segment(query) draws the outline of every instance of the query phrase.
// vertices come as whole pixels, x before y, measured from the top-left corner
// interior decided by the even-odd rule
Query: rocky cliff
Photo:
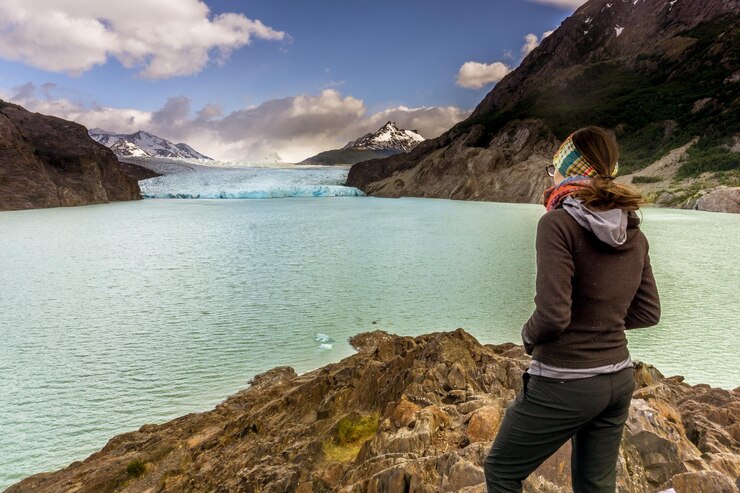
[[[136,431],[113,437],[102,450],[59,471],[34,475],[9,488],[6,493],[75,491],[80,492],[297,492],[301,493],[352,492],[485,492],[483,463],[507,406],[521,388],[522,374],[529,362],[521,347],[513,344],[483,345],[462,329],[408,338],[380,331],[358,334],[349,340],[359,352],[336,363],[297,376],[291,367],[278,367],[254,377],[249,388],[234,395],[209,412],[188,415],[160,425],[146,425]],[[733,493],[740,473],[740,392],[682,383],[682,377],[664,378],[655,368],[640,363],[636,372],[637,386],[623,437],[618,466],[619,493],[657,492],[672,488],[677,493]],[[569,491],[568,443],[527,479],[525,492],[556,493]]]
[[[113,152],[92,140],[82,125],[54,117],[29,112],[20,106],[0,101],[0,211],[7,210],[83,205],[141,198],[137,181],[127,176],[121,168]]]
[[[594,124],[614,129],[621,147],[620,168],[624,174],[634,173],[689,143],[672,175],[665,180],[660,191],[680,192],[694,185],[685,181],[700,178],[710,187],[721,185],[740,186],[740,57],[740,3],[736,0],[589,0],[565,21],[487,94],[470,117],[436,139],[427,140],[408,153],[359,163],[351,167],[346,184],[376,196],[420,196],[461,199],[538,202],[546,180],[542,168],[549,163],[558,143],[576,128]]]

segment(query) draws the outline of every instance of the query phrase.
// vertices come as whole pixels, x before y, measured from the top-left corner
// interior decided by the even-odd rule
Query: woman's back
[[[534,359],[550,365],[573,368],[587,368],[617,363],[628,357],[625,329],[634,328],[641,321],[648,325],[656,323],[660,313],[658,295],[654,285],[644,285],[644,278],[652,279],[648,254],[648,243],[639,228],[639,218],[634,214],[627,216],[624,241],[620,245],[608,244],[578,222],[568,210],[561,208],[546,213],[540,220],[537,233],[538,275],[535,301],[537,308],[524,328],[530,339],[538,342],[532,355]]]

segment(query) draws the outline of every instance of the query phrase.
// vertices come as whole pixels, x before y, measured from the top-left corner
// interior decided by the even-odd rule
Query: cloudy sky
[[[377,1],[372,2],[319,0],[2,0],[0,7],[0,97],[22,105],[31,110],[75,120],[89,127],[127,133],[142,129],[177,142],[184,142],[215,158],[234,161],[265,161],[276,153],[285,161],[293,162],[341,145],[392,120],[403,128],[417,129],[426,137],[437,136],[467,116],[488,91],[584,0],[464,0],[454,3],[438,0]]]

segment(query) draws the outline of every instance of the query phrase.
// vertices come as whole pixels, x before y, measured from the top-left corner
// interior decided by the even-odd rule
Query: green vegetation
[[[696,176],[702,173],[710,171],[727,171],[740,168],[740,153],[729,151],[734,143],[732,138],[724,135],[716,129],[712,129],[704,134],[702,138],[695,144],[689,148],[686,162],[681,167],[677,173],[676,178],[686,178]],[[736,109],[736,111],[740,111],[740,103]]]
[[[512,119],[541,118],[561,140],[573,130],[588,125],[597,125],[615,129],[621,147],[620,172],[624,174],[636,171],[655,161],[670,150],[686,144],[695,136],[701,137],[680,173],[684,177],[695,176],[701,172],[738,169],[740,161],[728,151],[727,136],[740,134],[740,83],[723,82],[740,67],[740,15],[734,14],[718,18],[681,33],[670,42],[681,49],[672,59],[666,56],[646,54],[629,61],[612,60],[584,65],[581,72],[565,83],[561,79],[532,92],[516,104],[465,122],[464,127],[482,123],[486,128],[486,134],[492,135]],[[703,106],[693,111],[698,100],[705,100]]]
[[[146,467],[142,461],[137,459],[129,463],[126,469],[128,475],[136,478],[140,477],[145,471]]]
[[[347,416],[341,419],[337,425],[334,436],[325,441],[323,445],[323,452],[326,459],[330,461],[344,462],[348,462],[354,459],[359,451],[363,443],[374,436],[377,432],[380,416],[377,411],[368,416],[362,416],[354,418]]]
[[[632,179],[632,183],[638,184],[642,184],[655,183],[663,181],[663,178],[656,176],[634,176]]]

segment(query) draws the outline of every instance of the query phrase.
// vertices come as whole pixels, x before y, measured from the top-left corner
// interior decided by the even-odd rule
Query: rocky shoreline
[[[36,474],[8,488],[6,493],[67,491],[86,492],[318,492],[485,492],[482,464],[506,408],[519,390],[529,359],[518,344],[483,345],[462,329],[410,337],[375,331],[354,335],[349,341],[358,352],[336,363],[298,375],[290,366],[277,367],[252,378],[250,387],[230,397],[212,411],[189,414],[160,425],[143,425],[139,430],[113,437],[102,450],[57,472]],[[735,492],[740,474],[740,389],[727,390],[683,383],[683,377],[665,377],[648,364],[637,364],[637,385],[618,463],[618,493],[674,491],[678,493]],[[524,492],[553,493],[569,491],[569,443],[528,478]]]

